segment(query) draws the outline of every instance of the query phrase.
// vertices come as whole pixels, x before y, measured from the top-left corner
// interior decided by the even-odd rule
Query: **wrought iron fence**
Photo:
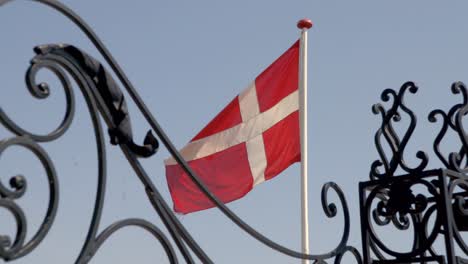
[[[431,112],[428,117],[429,121],[434,123],[441,119],[442,126],[433,144],[434,153],[446,168],[427,169],[429,159],[426,153],[419,151],[415,155],[420,161],[416,168],[409,167],[405,159],[405,149],[416,127],[416,115],[404,104],[404,98],[407,93],[415,94],[418,88],[413,82],[406,82],[398,92],[389,88],[383,91],[381,98],[384,102],[392,101],[391,106],[387,111],[382,104],[375,104],[372,109],[375,114],[380,114],[383,122],[375,135],[375,143],[380,159],[372,163],[370,173],[370,181],[360,182],[361,227],[364,263],[467,263],[468,248],[461,233],[467,230],[468,216],[465,202],[467,198],[467,161],[468,139],[463,126],[463,118],[468,111],[468,94],[466,86],[458,81],[451,86],[452,93],[462,95],[463,102],[455,105],[447,112],[438,109]],[[413,238],[411,248],[406,251],[392,249],[391,240],[387,237],[380,237],[376,231],[377,226],[392,226],[399,230],[409,232],[412,228]],[[453,130],[460,141],[460,149],[445,156],[440,149],[440,145],[449,130]],[[402,119],[402,115],[407,115],[411,123],[401,137],[394,128],[394,124]],[[435,247],[436,239],[441,239],[444,246]],[[388,144],[389,154],[384,151],[383,140]],[[401,175],[397,175],[397,171],[401,171]]]

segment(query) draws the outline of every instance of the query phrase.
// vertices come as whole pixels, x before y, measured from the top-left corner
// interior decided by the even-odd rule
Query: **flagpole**
[[[307,77],[307,30],[312,27],[312,22],[308,19],[302,19],[297,23],[297,27],[301,30],[299,62],[299,94],[300,100],[299,104],[300,124],[301,160],[301,218],[302,234],[301,238],[302,252],[305,254],[309,254],[309,239],[308,216],[308,168],[307,164],[308,160],[308,152],[307,148],[308,144],[307,135]],[[303,258],[302,263],[306,264],[310,263],[309,260],[304,260]]]

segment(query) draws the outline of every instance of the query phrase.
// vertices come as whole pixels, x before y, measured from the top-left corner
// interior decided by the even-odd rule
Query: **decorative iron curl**
[[[336,204],[328,201],[329,193],[332,189],[336,194],[341,204],[344,220],[344,230],[339,244],[332,250],[327,253],[316,255],[303,255],[302,258],[306,258],[314,260],[313,264],[328,264],[327,260],[334,258],[334,262],[332,263],[338,264],[342,263],[343,256],[348,253],[352,254],[352,255],[358,264],[363,264],[362,258],[358,250],[351,246],[347,245],[350,229],[350,220],[349,209],[344,195],[340,187],[335,182],[329,182],[322,185],[321,198],[321,202],[324,213],[329,218],[334,218],[338,212]],[[285,249],[281,246],[272,241],[267,241],[263,243],[270,243],[270,246],[276,250],[280,251]],[[268,239],[266,238],[256,238],[259,239]],[[312,256],[314,257],[307,257]]]
[[[454,200],[453,209],[458,211],[465,220],[468,216],[468,211],[466,201],[464,195],[457,195],[455,192],[455,188],[458,187],[462,189],[468,189],[468,182],[464,179],[458,179],[454,180],[451,180],[448,185],[448,197]],[[468,256],[468,245],[463,238],[458,227],[458,224],[455,217],[451,217],[449,220],[452,224],[453,229],[453,233],[455,240],[462,251]]]
[[[359,251],[354,247],[350,246],[346,246],[342,251],[342,252],[337,255],[335,259],[335,264],[341,264],[343,256],[348,253],[352,254],[352,255],[355,259],[357,263],[363,263]]]
[[[387,102],[393,100],[391,108],[387,111],[383,105],[379,103],[373,105],[372,110],[375,115],[380,114],[382,118],[382,122],[381,126],[376,133],[374,139],[377,150],[381,160],[376,160],[371,164],[370,179],[378,179],[387,178],[393,176],[399,165],[405,171],[409,173],[415,173],[422,172],[428,164],[428,158],[426,153],[422,151],[416,152],[416,157],[421,160],[419,165],[413,168],[409,167],[406,163],[404,157],[404,151],[416,126],[416,115],[405,105],[404,100],[405,93],[408,91],[413,94],[417,93],[418,87],[412,82],[406,82],[401,87],[398,93],[394,90],[390,89],[385,89],[381,95],[381,100]],[[410,123],[407,130],[404,134],[401,140],[397,133],[393,127],[393,122],[400,122],[401,118],[400,109],[410,117]],[[381,139],[383,135],[390,148],[392,156],[389,160],[382,146]],[[379,168],[383,167],[384,171],[380,173]]]
[[[468,91],[466,85],[461,82],[454,82],[451,87],[452,94],[461,94],[463,101],[461,104],[454,105],[447,113],[440,109],[436,109],[430,112],[428,117],[429,121],[433,123],[437,122],[437,116],[442,117],[442,126],[434,142],[433,147],[434,151],[439,159],[444,165],[447,168],[462,173],[468,173],[468,160],[466,156],[468,152],[468,135],[463,126],[463,118],[468,112]],[[461,144],[460,151],[449,153],[447,157],[440,151],[440,145],[449,129],[449,128],[457,134]],[[463,159],[465,159],[465,163],[462,164]]]
[[[27,136],[22,136],[0,141],[0,156],[8,148],[12,146],[21,146],[32,152],[40,161],[46,172],[49,189],[49,200],[46,213],[39,228],[29,241],[25,242],[27,231],[27,222],[26,217],[21,207],[17,205],[16,200],[20,199],[25,193],[27,186],[27,182],[24,176],[18,175],[10,178],[10,185],[13,190],[8,189],[4,184],[0,182],[0,207],[5,209],[11,213],[15,219],[17,228],[15,237],[13,240],[9,237],[4,235],[0,236],[0,258],[7,260],[13,260],[21,257],[27,254],[36,248],[42,241],[45,237],[53,223],[55,218],[58,205],[59,196],[58,181],[53,163],[43,148]]]
[[[38,99],[46,99],[50,94],[50,88],[48,84],[43,82],[38,84],[36,82],[36,78],[37,74],[41,69],[45,68],[51,71],[59,80],[65,93],[66,101],[66,110],[63,119],[57,128],[47,134],[41,135],[28,131],[18,125],[6,114],[0,105],[0,122],[13,133],[19,136],[27,136],[37,142],[47,142],[55,140],[64,134],[67,130],[72,122],[75,108],[75,102],[72,88],[68,77],[62,69],[57,64],[45,62],[41,62],[36,59],[33,59],[26,73],[25,79],[27,87],[32,96]]]
[[[337,214],[337,208],[335,203],[328,203],[329,190],[331,189],[337,194],[341,204],[344,218],[344,230],[340,242],[334,250],[330,251],[330,253],[317,257],[317,261],[321,260],[326,264],[325,259],[335,256],[335,263],[341,263],[342,258],[344,254],[348,251],[352,253],[358,263],[362,263],[362,260],[357,250],[353,247],[347,246],[347,242],[349,237],[350,227],[350,220],[349,209],[344,195],[340,187],[336,183],[332,182],[329,182],[323,185],[321,195],[321,201],[323,210],[325,214],[328,218],[334,218]]]
[[[440,233],[443,222],[443,212],[434,208],[442,208],[443,200],[437,186],[427,180],[414,178],[406,185],[396,187],[401,192],[391,191],[392,185],[388,184],[380,185],[373,188],[366,200],[364,206],[365,217],[367,220],[367,226],[362,226],[368,231],[370,242],[370,247],[378,259],[383,260],[389,259],[383,253],[395,258],[396,259],[407,259],[428,253],[435,256],[432,246]],[[385,226],[392,223],[394,227],[400,230],[408,230],[411,226],[414,230],[413,244],[409,250],[405,252],[397,251],[390,249],[384,241],[375,232],[372,220],[379,226]],[[429,201],[424,194],[413,195],[410,189],[417,185],[421,185],[425,187],[427,192],[431,194],[434,199],[435,204],[429,207]],[[436,216],[432,229],[428,231],[428,223],[434,212]],[[402,204],[390,202],[394,199],[398,199]],[[373,203],[377,200],[377,208],[373,209]],[[405,197],[400,197],[401,193],[409,193]],[[404,191],[405,187],[408,190]]]

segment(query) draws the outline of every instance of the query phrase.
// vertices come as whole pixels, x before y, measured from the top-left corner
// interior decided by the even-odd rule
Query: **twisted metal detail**
[[[372,245],[372,249],[375,255],[381,260],[389,259],[382,253],[384,253],[396,259],[410,259],[417,256],[426,254],[437,256],[431,247],[439,234],[442,224],[442,212],[433,209],[440,207],[443,200],[437,197],[440,197],[439,186],[434,185],[434,183],[423,179],[413,179],[401,185],[397,182],[387,185],[378,185],[372,190],[367,198],[364,206],[367,228]],[[411,247],[408,251],[404,252],[391,249],[386,242],[386,240],[379,237],[374,229],[373,222],[378,226],[387,226],[391,223],[399,230],[404,230],[413,229],[414,236]],[[412,193],[418,186],[426,189],[436,199],[429,199],[425,194],[420,193],[415,196]],[[429,220],[434,213],[437,214],[431,229],[429,230]],[[398,191],[407,194],[397,198],[393,192]],[[375,201],[377,201],[376,208],[372,209]],[[402,198],[398,203],[392,200]]]
[[[437,116],[442,117],[442,126],[433,144],[434,152],[446,168],[462,173],[468,173],[468,162],[465,158],[468,152],[468,135],[463,126],[463,118],[468,112],[468,92],[466,86],[461,82],[454,82],[451,87],[452,94],[462,94],[463,102],[459,104],[455,104],[447,113],[440,109],[433,110],[428,117],[429,121],[433,123],[437,121]],[[442,141],[449,129],[449,128],[456,132],[461,143],[460,150],[450,153],[447,158],[440,150],[440,145]],[[465,159],[464,164],[461,162]]]
[[[373,105],[372,110],[375,115],[380,114],[382,118],[382,124],[374,136],[375,143],[380,159],[373,162],[371,166],[370,175],[371,180],[386,178],[393,176],[398,167],[409,173],[415,173],[422,172],[428,164],[428,159],[427,154],[422,151],[416,152],[416,157],[421,160],[419,165],[414,168],[410,168],[406,163],[404,157],[404,151],[416,126],[416,115],[404,104],[404,97],[407,91],[413,94],[417,93],[418,87],[412,82],[407,82],[401,86],[398,94],[395,90],[389,89],[385,89],[381,95],[381,100],[387,102],[393,100],[392,105],[388,111],[381,103]],[[410,117],[410,123],[401,140],[393,126],[393,122],[401,122],[401,110]],[[383,148],[381,141],[382,135],[390,147],[392,156],[389,160]],[[383,167],[384,171],[380,172],[379,168]]]

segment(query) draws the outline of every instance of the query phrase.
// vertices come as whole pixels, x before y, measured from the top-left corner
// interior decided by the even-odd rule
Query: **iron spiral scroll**
[[[40,143],[56,141],[67,132],[74,118],[75,110],[75,94],[69,75],[77,85],[86,103],[93,126],[98,159],[96,195],[92,218],[90,221],[87,235],[76,263],[88,263],[109,237],[123,228],[131,226],[138,227],[148,232],[162,245],[170,263],[179,263],[175,249],[179,251],[186,263],[195,263],[195,258],[204,263],[214,263],[192,237],[174,214],[139,162],[139,156],[127,141],[111,142],[119,146],[144,187],[149,201],[162,220],[167,232],[163,232],[159,227],[144,219],[130,218],[118,221],[102,229],[100,224],[103,209],[107,178],[106,171],[107,165],[105,137],[101,117],[110,131],[118,129],[112,110],[108,106],[92,78],[76,61],[52,52],[43,52],[39,47],[35,49],[37,55],[31,60],[31,64],[26,73],[26,86],[32,96],[38,99],[47,99],[51,88],[47,83],[36,83],[36,74],[42,70],[48,70],[58,78],[65,93],[66,101],[66,109],[62,120],[58,126],[47,134],[35,134],[21,127],[7,115],[7,111],[0,107],[0,123],[15,136],[0,141],[0,155],[11,146],[21,146],[32,152],[41,162],[47,174],[47,180],[49,187],[49,202],[47,212],[39,228],[29,241],[25,241],[28,223],[23,210],[16,202],[27,190],[27,177],[16,175],[10,178],[10,188],[0,181],[0,207],[10,212],[14,217],[17,229],[13,238],[0,234],[0,258],[6,261],[13,261],[30,253],[43,243],[54,223],[59,204],[59,180],[53,161]],[[357,263],[363,263],[359,251],[348,244],[350,229],[350,214],[344,194],[338,185],[332,182],[326,183],[322,189],[321,201],[325,215],[330,218],[338,216],[338,205],[329,201],[330,192],[337,194],[344,220],[343,234],[340,241],[334,249],[322,254],[306,255],[283,246],[271,240],[250,226],[235,214],[210,191],[182,158],[111,54],[88,25],[70,9],[55,0],[31,0],[50,7],[64,15],[74,22],[91,41],[111,68],[114,75],[116,76],[160,140],[205,195],[237,226],[268,247],[295,258],[312,260],[316,263],[342,263],[344,255],[351,255]],[[8,1],[0,1],[0,6]]]
[[[419,165],[414,168],[410,168],[407,164],[404,158],[404,151],[416,127],[416,115],[405,104],[404,98],[407,92],[414,94],[418,91],[418,87],[412,82],[406,82],[400,89],[398,93],[394,90],[390,89],[386,89],[382,92],[381,97],[382,101],[387,102],[392,98],[393,102],[389,110],[385,110],[384,106],[380,103],[373,105],[372,110],[374,114],[380,114],[382,118],[382,123],[375,135],[375,143],[380,159],[373,162],[371,166],[370,179],[380,179],[392,176],[399,167],[408,173],[415,173],[422,172],[428,164],[428,155],[422,151],[417,152],[416,157],[421,160]],[[393,123],[402,121],[402,112],[408,115],[410,119],[409,127],[401,139],[395,130]],[[381,140],[382,135],[390,147],[392,156],[389,160],[383,149]],[[384,172],[379,172],[379,167],[384,167]]]

